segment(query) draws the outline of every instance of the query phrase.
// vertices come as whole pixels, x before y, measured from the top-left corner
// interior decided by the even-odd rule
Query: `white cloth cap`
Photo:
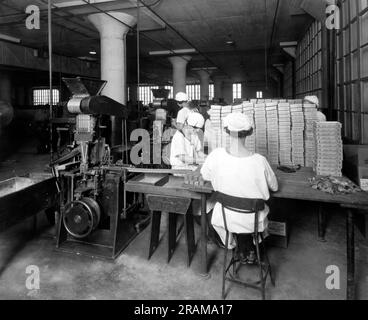
[[[227,127],[229,131],[234,132],[247,131],[254,127],[253,126],[252,122],[249,118],[249,117],[242,113],[232,113],[225,117],[224,122],[224,127]]]
[[[204,124],[205,121],[203,116],[198,112],[190,112],[187,119],[187,124],[191,126],[199,128],[203,128]]]
[[[180,102],[183,101],[188,101],[188,97],[186,93],[182,92],[178,92],[175,96],[175,100]]]
[[[319,104],[319,100],[317,96],[306,96],[304,99],[304,100],[316,105],[318,108]]]

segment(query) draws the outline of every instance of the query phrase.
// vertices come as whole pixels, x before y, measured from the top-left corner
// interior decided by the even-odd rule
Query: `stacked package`
[[[218,105],[212,105],[210,111],[210,118],[212,127],[211,148],[212,150],[221,146],[221,112],[222,106]]]
[[[290,107],[289,103],[282,102],[278,104],[278,108],[279,130],[279,161],[281,165],[292,165],[291,156],[291,124]]]
[[[306,167],[313,167],[313,163],[315,156],[315,141],[313,127],[314,122],[317,121],[317,111],[316,106],[317,105],[308,103],[309,104],[303,104],[304,117],[305,121],[304,142],[305,164]]]
[[[223,130],[224,128],[224,120],[226,117],[228,115],[232,113],[232,106],[230,105],[226,105],[228,106],[223,106],[221,110],[221,118],[222,122],[221,131],[221,147],[225,148],[230,146],[230,138],[228,134]]]
[[[343,158],[343,151],[341,135],[341,125],[339,122],[327,121],[320,122],[314,122],[313,128],[314,128],[315,139],[316,149],[316,155],[313,168],[317,175],[336,176],[341,177],[342,164]]]
[[[237,104],[239,105],[233,105],[232,108],[232,112],[235,113],[242,113],[243,105],[241,104]]]
[[[304,166],[304,117],[302,104],[290,104],[291,124],[291,136],[292,152],[291,156],[293,165],[299,165]]]
[[[266,114],[265,107],[266,107],[264,103],[260,103],[262,104],[256,104],[254,107],[255,129],[256,148],[256,152],[266,157],[267,157],[267,127]]]
[[[212,105],[210,109],[210,118],[212,126],[212,127],[216,129],[220,129],[221,127],[221,112],[222,106],[218,105]]]
[[[268,149],[267,157],[268,161],[272,164],[279,165],[279,143],[278,120],[278,112],[276,103],[268,102],[266,105],[266,109],[267,131],[267,151]]]
[[[256,129],[254,126],[254,107],[253,103],[245,102],[243,102],[242,107],[243,107],[242,111],[249,119],[252,122],[253,126],[253,133],[252,135],[247,137],[246,140],[245,145],[248,150],[254,153],[256,152],[256,138],[255,140],[256,133]]]

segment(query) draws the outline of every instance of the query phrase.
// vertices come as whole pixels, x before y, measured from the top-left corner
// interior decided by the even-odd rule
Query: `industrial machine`
[[[169,94],[171,90],[161,88],[159,89],[152,89],[152,93],[154,97],[152,104],[152,105],[155,110],[155,116],[156,114],[155,120],[163,120],[163,116],[166,111],[166,124],[170,126],[171,124],[171,119],[176,117],[179,110],[177,103],[174,99],[168,99]]]
[[[126,118],[126,110],[125,106],[105,96],[99,95],[106,82],[77,77],[62,79],[73,95],[67,104],[68,111],[76,116],[74,139],[74,147],[69,154],[53,162],[54,173],[58,180],[60,192],[60,212],[57,233],[57,248],[64,251],[82,253],[95,256],[115,259],[129,243],[148,222],[148,218],[138,214],[134,210],[139,205],[134,194],[127,195],[124,189],[124,183],[132,174],[127,171],[128,165],[117,165],[112,163],[109,146],[103,134],[107,127],[101,124],[102,116],[110,116]]]

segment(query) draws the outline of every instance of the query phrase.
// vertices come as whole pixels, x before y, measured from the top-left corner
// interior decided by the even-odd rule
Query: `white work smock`
[[[230,154],[223,148],[219,148],[210,153],[201,169],[201,173],[204,179],[211,182],[214,190],[231,196],[245,198],[252,198],[268,200],[270,196],[269,189],[273,191],[277,191],[278,185],[276,177],[266,158],[261,155],[256,153],[246,157],[236,157]],[[229,242],[229,250],[235,247],[235,241],[231,233],[250,233],[254,232],[254,213],[246,214],[239,213],[231,210],[225,209],[226,220],[228,229],[230,233]],[[224,227],[221,203],[216,203],[214,208],[211,223],[225,244],[226,232]],[[264,210],[259,213],[259,224],[258,228],[259,232],[263,232],[267,227],[268,223],[267,216],[269,212],[267,204]]]

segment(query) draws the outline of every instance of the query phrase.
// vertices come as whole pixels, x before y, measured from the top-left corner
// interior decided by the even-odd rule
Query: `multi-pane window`
[[[309,28],[303,38],[298,44],[296,52],[295,69],[296,67],[296,98],[302,98],[308,95],[316,95],[319,99],[321,106],[323,107],[322,95],[324,90],[323,83],[323,70],[322,63],[323,53],[322,40],[324,35],[321,22],[315,21]]]
[[[234,83],[233,86],[233,100],[237,99],[241,99],[241,83]]]
[[[160,87],[156,86],[150,86],[144,85],[146,86],[139,86],[139,101],[142,101],[143,105],[148,105],[148,104],[153,102],[154,97],[153,96],[152,89],[157,89]]]
[[[214,84],[209,84],[209,100],[212,100],[214,97]]]
[[[33,89],[33,105],[45,105],[49,104],[49,93],[50,93],[49,89],[44,88],[42,89]],[[52,92],[52,99],[53,105],[56,105],[58,103],[60,98],[59,91],[58,89],[53,89]]]
[[[344,136],[354,141],[365,144],[368,144],[368,32],[368,0],[346,0],[341,3],[342,22],[340,30],[337,30],[336,63],[336,101],[334,111],[334,118],[343,123],[343,132]]]
[[[198,84],[194,84],[192,85],[186,85],[186,91],[189,100],[200,100],[200,85]]]
[[[263,99],[263,92],[261,91],[257,91],[256,94],[257,99]]]
[[[173,99],[173,86],[166,86],[163,88],[170,90],[170,92],[168,98],[169,99]]]

